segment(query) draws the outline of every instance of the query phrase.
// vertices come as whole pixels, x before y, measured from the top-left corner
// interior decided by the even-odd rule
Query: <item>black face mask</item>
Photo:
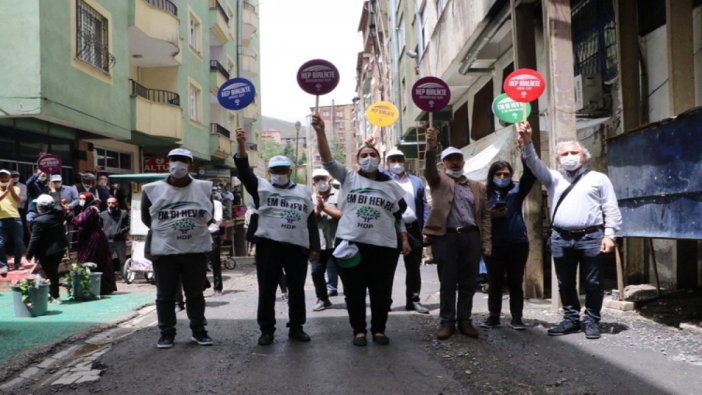
[[[111,213],[118,213],[120,210],[120,208],[118,207],[108,207],[108,211]]]

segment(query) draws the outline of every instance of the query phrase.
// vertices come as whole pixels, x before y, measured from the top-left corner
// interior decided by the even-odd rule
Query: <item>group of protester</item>
[[[510,296],[511,328],[524,331],[522,281],[530,247],[521,205],[537,179],[548,189],[552,226],[549,241],[565,313],[563,321],[547,331],[553,337],[583,330],[589,339],[600,338],[598,323],[602,306],[601,269],[613,247],[622,220],[610,180],[604,174],[586,169],[589,152],[575,139],[557,144],[558,170],[551,170],[537,157],[531,139],[532,130],[527,122],[516,125],[524,170],[517,183],[511,163],[499,160],[490,166],[485,184],[466,178],[464,154],[453,146],[438,152],[436,130],[427,128],[427,149],[424,173],[431,195],[431,208],[427,203],[423,181],[405,170],[405,157],[398,149],[387,152],[383,169],[379,151],[369,139],[357,152],[358,170],[347,168],[332,157],[321,117],[314,115],[312,120],[324,169],[315,169],[312,176],[313,188],[292,181],[292,164],[286,156],[275,156],[268,161],[268,178],[255,176],[248,162],[245,130],[236,129],[238,149],[234,159],[241,180],[253,200],[254,212],[249,223],[249,241],[255,243],[258,290],[257,320],[261,333],[257,344],[264,346],[274,342],[276,291],[282,276],[286,276],[288,292],[288,337],[295,341],[310,342],[310,336],[302,329],[306,321],[304,286],[309,261],[317,300],[313,311],[320,311],[331,305],[324,279],[325,268],[333,264],[341,277],[354,345],[367,346],[366,293],[370,295],[372,342],[386,346],[390,341],[386,331],[395,271],[401,253],[406,267],[406,309],[428,314],[429,309],[420,302],[421,279],[419,269],[423,246],[431,244],[440,283],[439,327],[435,337],[445,341],[458,330],[468,337],[479,337],[472,323],[472,306],[481,257],[487,262],[489,284],[489,317],[480,325],[489,329],[500,325],[502,290],[506,279]],[[204,346],[213,344],[207,333],[203,292],[207,258],[212,249],[208,227],[214,221],[210,182],[191,178],[192,154],[181,148],[170,152],[170,177],[145,186],[142,201],[142,221],[152,229],[150,247],[154,260],[157,289],[157,311],[161,335],[157,347],[166,349],[174,345],[176,320],[174,305],[179,280],[185,289],[192,340]],[[585,275],[586,307],[582,322],[576,286],[577,264]]]
[[[6,251],[9,245],[13,246],[14,258],[13,265],[15,270],[20,270],[23,255],[29,261],[36,259],[50,282],[50,296],[53,303],[60,303],[59,288],[59,265],[66,254],[75,233],[77,263],[93,262],[97,265],[96,270],[102,273],[101,294],[106,295],[116,291],[115,273],[126,260],[126,237],[129,231],[129,214],[127,208],[127,196],[116,182],[110,185],[108,176],[102,174],[98,177],[92,172],[80,173],[80,181],[74,185],[65,185],[60,174],[47,174],[39,170],[28,179],[25,184],[19,182],[20,173],[3,169],[0,172],[0,275],[6,275],[9,269]],[[117,266],[113,265],[113,252],[117,257]],[[25,232],[28,240],[25,251]]]

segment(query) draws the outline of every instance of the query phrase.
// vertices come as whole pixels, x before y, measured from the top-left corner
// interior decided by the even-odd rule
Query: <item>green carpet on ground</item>
[[[20,352],[36,347],[58,342],[96,325],[117,321],[128,317],[139,307],[153,302],[155,298],[155,293],[118,293],[103,297],[99,300],[80,302],[68,301],[62,293],[63,305],[49,304],[47,315],[31,318],[15,318],[14,312],[12,292],[0,292],[0,365],[5,363]]]

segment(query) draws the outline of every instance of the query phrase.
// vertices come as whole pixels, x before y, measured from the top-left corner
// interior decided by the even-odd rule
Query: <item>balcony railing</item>
[[[217,9],[220,14],[222,15],[227,24],[228,24],[230,19],[229,16],[225,10],[222,6],[219,1],[215,0],[210,0],[210,9]]]
[[[217,72],[221,73],[228,81],[230,76],[229,73],[223,65],[217,60],[210,60],[210,70],[215,71],[219,71]]]
[[[210,126],[210,132],[214,134],[218,134],[223,136],[230,139],[231,133],[229,130],[222,126],[216,123],[211,123]]]
[[[130,80],[130,88],[131,96],[140,96],[150,101],[158,103],[175,105],[180,106],[179,94],[169,91],[157,89],[149,89],[131,79]]]
[[[172,1],[168,0],[144,0],[149,4],[159,9],[169,13],[175,16],[178,16],[177,7]]]

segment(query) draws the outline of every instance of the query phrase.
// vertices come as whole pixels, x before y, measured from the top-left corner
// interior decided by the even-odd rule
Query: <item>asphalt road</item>
[[[479,393],[639,394],[699,394],[702,387],[702,336],[669,328],[641,318],[636,314],[604,315],[602,339],[595,341],[587,340],[582,333],[556,338],[547,337],[545,329],[559,321],[558,314],[551,312],[548,304],[528,303],[524,318],[529,328],[521,333],[508,328],[480,329],[480,339],[471,339],[458,334],[443,343],[434,339],[437,322],[438,298],[435,266],[424,266],[422,298],[433,311],[429,316],[404,311],[404,304],[394,304],[386,334],[391,338],[390,346],[379,346],[370,342],[366,348],[351,345],[352,334],[341,296],[333,298],[334,307],[322,312],[311,312],[315,300],[311,280],[307,286],[308,323],[305,328],[312,338],[311,343],[297,343],[287,339],[287,305],[281,301],[276,303],[278,327],[274,344],[265,348],[255,344],[259,333],[255,320],[256,300],[255,274],[252,267],[244,267],[228,273],[225,296],[207,298],[208,331],[216,343],[209,348],[190,342],[185,312],[179,314],[178,335],[174,349],[156,350],[158,331],[153,324],[122,338],[91,363],[92,370],[100,370],[99,380],[61,386],[38,380],[19,389],[15,393],[140,394],[447,394]],[[486,317],[486,294],[475,295],[474,320],[477,324]],[[404,269],[399,265],[395,282],[394,300],[404,302]],[[154,313],[144,318],[153,322]]]

